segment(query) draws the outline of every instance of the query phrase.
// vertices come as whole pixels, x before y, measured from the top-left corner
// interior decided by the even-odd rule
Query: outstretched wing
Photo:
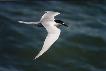
[[[18,21],[20,23],[29,24],[33,24],[33,26],[41,27],[45,27],[39,22],[30,22]]]
[[[18,21],[19,23],[30,24],[39,24],[41,22],[28,22],[22,21]]]
[[[46,12],[42,17],[40,21],[45,20],[50,20],[54,21],[55,20],[54,17],[59,14],[61,14],[59,12],[49,11],[44,11]]]
[[[60,34],[60,30],[58,29],[56,33],[51,34],[51,33],[47,35],[46,40],[45,38],[44,44],[41,50],[35,58],[36,59],[37,58],[47,51],[50,47],[58,38]]]

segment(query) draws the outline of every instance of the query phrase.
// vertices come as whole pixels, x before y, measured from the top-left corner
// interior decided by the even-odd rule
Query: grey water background
[[[104,0],[102,1],[98,0],[86,1],[78,0],[80,1],[30,1],[3,1],[5,2],[0,1],[0,71],[106,71],[106,3]],[[67,25],[68,23],[69,27],[68,28],[62,27],[61,28],[62,32],[60,37],[48,51],[35,61],[33,61],[34,56],[36,56],[40,50],[42,46],[47,33],[45,29],[36,27],[37,26],[23,24],[16,22],[20,20],[27,21],[38,21],[44,13],[44,11],[49,11],[47,10],[53,11],[57,11],[62,13],[55,18],[63,20]]]

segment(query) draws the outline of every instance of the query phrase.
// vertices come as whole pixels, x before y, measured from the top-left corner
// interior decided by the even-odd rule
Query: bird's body
[[[60,29],[55,26],[58,23],[54,22],[54,19],[52,18],[51,20],[50,18],[47,18],[48,16],[46,16],[46,15],[49,15],[47,14],[43,16],[43,18],[41,19],[41,23],[45,28],[47,30],[48,33],[47,36],[44,42],[43,46],[40,52],[39,53],[35,58],[35,59],[42,55],[43,53],[46,52],[50,47],[58,38],[60,34]],[[46,17],[46,18],[45,17]]]
[[[47,31],[48,33],[46,38],[43,44],[43,46],[41,50],[35,58],[36,59],[37,58],[47,51],[51,46],[58,38],[60,34],[61,30],[56,26],[61,25],[68,26],[66,25],[61,21],[59,20],[55,20],[54,17],[59,14],[61,13],[50,11],[46,11],[46,13],[44,14],[39,22],[27,22],[19,21],[20,23],[33,24],[38,24],[39,23],[44,26],[44,27]]]

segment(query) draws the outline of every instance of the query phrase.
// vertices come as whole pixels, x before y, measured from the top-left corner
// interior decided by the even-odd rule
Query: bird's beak
[[[68,27],[68,25],[66,24],[64,24],[62,25]]]

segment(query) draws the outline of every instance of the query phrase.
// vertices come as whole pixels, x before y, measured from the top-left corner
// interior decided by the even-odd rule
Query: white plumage
[[[55,20],[54,17],[59,14],[58,12],[48,11],[46,11],[46,12],[42,17],[40,21],[42,24],[46,29],[48,33],[48,34],[44,42],[44,44],[41,50],[37,56],[36,55],[35,59],[42,55],[43,53],[47,51],[50,47],[58,38],[60,34],[60,29],[55,26],[57,23],[53,21]]]
[[[43,46],[41,50],[35,58],[36,59],[37,58],[47,51],[51,46],[58,38],[60,34],[61,30],[60,32],[60,29],[55,26],[59,23],[57,23],[53,20],[56,20],[53,18],[57,15],[61,13],[57,12],[49,11],[44,11],[47,13],[44,14],[39,22],[29,22],[19,21],[19,23],[32,24],[36,24],[40,23],[44,26],[48,33],[43,45]]]

